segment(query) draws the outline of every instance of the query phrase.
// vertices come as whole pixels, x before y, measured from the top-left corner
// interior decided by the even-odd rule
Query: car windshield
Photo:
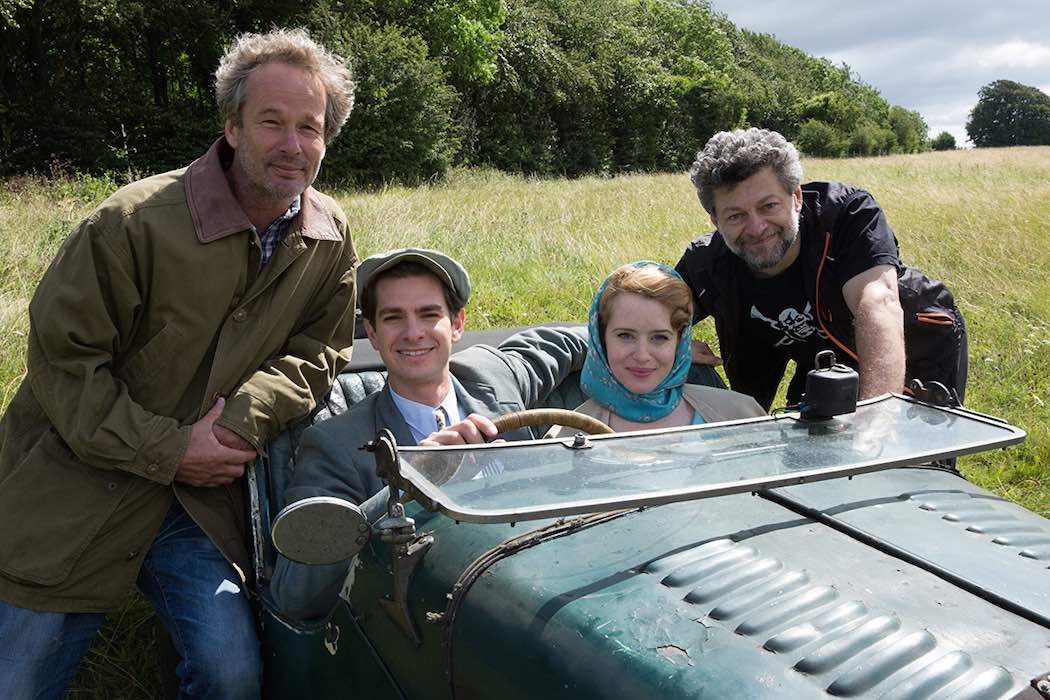
[[[939,408],[894,395],[861,403],[855,413],[822,422],[801,422],[796,414],[675,429],[569,439],[495,444],[462,448],[400,448],[402,474],[433,507],[459,520],[475,522],[508,522],[666,503],[777,487],[846,476],[1016,444],[1025,438],[1023,430],[967,410]]]

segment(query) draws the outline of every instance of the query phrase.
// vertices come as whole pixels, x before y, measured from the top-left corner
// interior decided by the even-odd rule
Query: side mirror
[[[277,516],[271,528],[272,540],[276,549],[289,560],[310,565],[326,565],[350,559],[366,545],[371,533],[371,526],[359,507],[343,499],[325,496],[305,498],[286,506]]]

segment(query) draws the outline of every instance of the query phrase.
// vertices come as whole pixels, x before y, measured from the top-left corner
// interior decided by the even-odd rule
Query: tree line
[[[357,83],[356,106],[343,133],[330,149],[323,172],[329,183],[416,182],[439,176],[455,165],[479,165],[538,175],[672,171],[687,167],[698,147],[719,130],[755,125],[779,130],[811,155],[828,156],[914,152],[928,148],[927,125],[918,113],[890,104],[846,66],[810,56],[767,35],[741,30],[700,0],[203,0],[0,0],[0,173],[47,172],[54,169],[139,174],[180,167],[201,153],[220,131],[213,95],[213,72],[225,46],[240,32],[301,25],[325,45],[351,59]]]
[[[1037,145],[1050,145],[1050,96],[1037,88],[1003,79],[984,85],[978,93],[978,101],[970,114],[966,127],[968,138],[977,147],[991,147]]]

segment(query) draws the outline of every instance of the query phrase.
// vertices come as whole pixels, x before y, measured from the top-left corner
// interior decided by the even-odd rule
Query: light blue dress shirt
[[[410,428],[413,438],[417,443],[439,429],[436,416],[436,411],[444,411],[445,426],[461,421],[464,417],[461,412],[455,392],[450,385],[447,395],[438,407],[431,406],[402,397],[389,386],[390,393],[395,405]]]

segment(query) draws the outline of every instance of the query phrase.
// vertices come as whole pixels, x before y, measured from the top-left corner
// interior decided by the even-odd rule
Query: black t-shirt
[[[694,293],[694,322],[714,314],[728,378],[733,388],[756,397],[760,404],[768,406],[777,389],[787,359],[795,359],[798,365],[797,380],[811,367],[816,350],[833,349],[839,362],[854,364],[832,341],[823,339],[816,329],[806,336],[806,329],[814,324],[795,315],[808,316],[816,322],[816,309],[807,309],[807,303],[816,304],[814,292],[827,235],[831,234],[820,286],[827,296],[820,299],[828,329],[846,346],[853,346],[852,321],[841,292],[843,284],[857,275],[877,265],[891,265],[901,272],[904,268],[899,259],[897,242],[883,212],[868,192],[840,183],[813,182],[802,185],[803,201],[799,233],[802,245],[797,263],[776,278],[757,281],[742,260],[729,251],[717,230],[691,242],[676,267]],[[796,332],[788,343],[782,330],[789,327]],[[796,398],[801,389],[793,384],[788,399]]]
[[[835,271],[835,286],[839,289],[854,276],[878,265],[889,265],[902,270],[897,241],[883,213],[870,194],[856,189],[839,212],[835,220],[831,248],[828,254],[829,261],[835,261],[829,268]],[[824,232],[817,222],[809,220],[815,217],[811,209],[804,206],[800,228],[800,236],[817,236],[818,241],[823,241]]]
[[[756,277],[738,258],[735,263],[738,267],[737,277],[741,302],[741,327],[745,336],[770,347],[796,362],[802,371],[812,367],[815,354],[824,349],[836,350],[839,361],[850,363],[827,337],[806,294],[801,256],[787,270],[773,278]],[[837,217],[832,248],[829,252],[825,274],[834,275],[833,287],[840,290],[849,279],[873,267],[887,264],[899,267],[898,248],[895,237],[879,207],[867,193],[857,191],[847,202]],[[804,206],[800,223],[800,236],[824,239],[813,210]],[[839,339],[852,345],[852,337]]]
[[[815,312],[805,295],[802,274],[802,265],[797,259],[787,270],[772,278],[757,277],[748,270],[738,276],[740,297],[743,302],[741,325],[748,342],[757,342],[772,348],[804,367],[811,364],[816,352],[832,346],[819,326]]]

